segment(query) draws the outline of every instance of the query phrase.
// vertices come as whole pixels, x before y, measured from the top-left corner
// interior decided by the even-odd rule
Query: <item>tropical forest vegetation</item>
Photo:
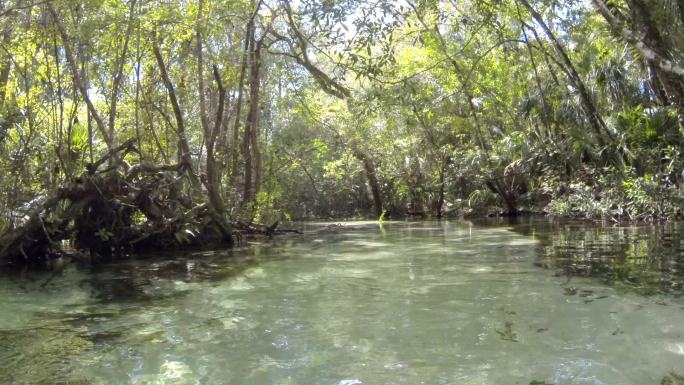
[[[250,234],[274,235],[283,221],[319,218],[390,218],[546,214],[552,216],[644,221],[681,219],[684,196],[684,5],[681,0],[370,0],[85,0],[0,0],[0,262],[13,264],[44,261],[69,250],[104,257],[150,249],[229,245]]]

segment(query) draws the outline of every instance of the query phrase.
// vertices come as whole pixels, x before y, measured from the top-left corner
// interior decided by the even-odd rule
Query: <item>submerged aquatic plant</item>
[[[672,371],[663,377],[660,384],[663,385],[684,385],[684,375],[681,375]]]
[[[496,329],[494,331],[500,335],[502,340],[514,342],[518,342],[518,337],[517,333],[513,330],[513,323],[510,321],[506,321],[504,325],[504,331]]]

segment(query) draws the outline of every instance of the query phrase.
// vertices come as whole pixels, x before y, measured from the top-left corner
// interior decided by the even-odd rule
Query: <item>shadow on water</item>
[[[63,270],[48,272],[41,271],[6,276],[5,290],[27,300],[42,296],[51,297],[70,296],[69,289],[82,293],[86,296],[72,304],[48,304],[40,306],[25,323],[5,330],[0,324],[0,384],[86,384],[91,383],[74,369],[67,358],[77,356],[96,356],[95,351],[129,341],[132,330],[149,327],[137,319],[141,307],[148,309],[163,309],[179,302],[190,293],[178,288],[184,285],[198,284],[207,287],[236,277],[268,260],[287,258],[292,254],[278,253],[279,249],[298,250],[290,241],[264,244],[254,244],[230,250],[138,256],[112,263],[89,266],[70,266]],[[160,338],[162,329],[149,332],[149,338]]]
[[[256,267],[264,262],[291,258],[322,246],[323,242],[315,235],[324,235],[326,245],[346,239],[336,232],[338,228],[315,223],[305,223],[302,230],[311,232],[302,238],[286,239],[247,243],[243,246],[232,249],[201,251],[197,252],[149,254],[107,264],[94,265],[86,268],[88,275],[81,284],[92,288],[94,298],[101,303],[110,303],[131,302],[146,303],[182,296],[186,293],[164,286],[174,282],[193,283],[217,283],[241,275],[245,270]],[[365,230],[361,224],[354,228],[358,231]]]
[[[91,288],[93,297],[96,301],[104,304],[121,303],[137,303],[141,304],[173,299],[187,294],[183,291],[179,291],[167,286],[180,282],[184,284],[221,282],[242,274],[245,270],[258,266],[266,260],[280,259],[277,249],[289,247],[290,242],[269,244],[254,244],[229,250],[224,250],[168,254],[157,254],[135,257],[109,264],[96,265],[85,268],[87,275],[80,284]]]
[[[684,295],[684,223],[679,222],[656,224],[619,224],[603,225],[584,222],[555,222],[541,219],[519,218],[506,222],[514,232],[527,236],[533,236],[539,240],[539,245],[536,255],[535,265],[553,271],[555,275],[568,277],[569,282],[573,277],[584,277],[597,279],[605,284],[637,293],[642,295],[667,294],[678,296]]]

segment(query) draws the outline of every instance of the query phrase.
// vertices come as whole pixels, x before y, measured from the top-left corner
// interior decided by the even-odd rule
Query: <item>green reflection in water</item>
[[[568,223],[562,224],[532,221],[515,227],[520,232],[526,234],[535,234],[540,240],[536,265],[554,270],[558,274],[568,277],[594,277],[609,285],[636,292],[643,295],[651,295],[659,293],[670,293],[680,296],[684,289],[684,223],[679,222],[656,225],[607,226],[603,227],[578,223],[572,224]]]
[[[323,231],[299,240],[277,241],[230,251],[137,260],[85,270],[69,268],[43,285],[48,276],[6,277],[0,278],[0,383],[69,384],[402,384],[603,384],[638,385],[677,381],[684,356],[684,302],[676,296],[680,291],[681,227],[633,228],[597,228],[582,226],[533,222],[479,226],[468,223],[384,223],[382,230],[375,224],[357,223],[354,231]]]

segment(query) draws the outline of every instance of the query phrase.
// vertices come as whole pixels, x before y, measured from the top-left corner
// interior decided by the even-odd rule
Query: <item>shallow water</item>
[[[326,384],[333,385],[388,384],[590,384],[637,385],[658,384],[669,371],[684,372],[684,303],[681,288],[684,251],[681,227],[594,227],[538,223],[478,225],[467,222],[356,224],[353,230],[327,232],[228,251],[131,261],[90,269],[69,267],[61,272],[0,277],[0,384]]]

